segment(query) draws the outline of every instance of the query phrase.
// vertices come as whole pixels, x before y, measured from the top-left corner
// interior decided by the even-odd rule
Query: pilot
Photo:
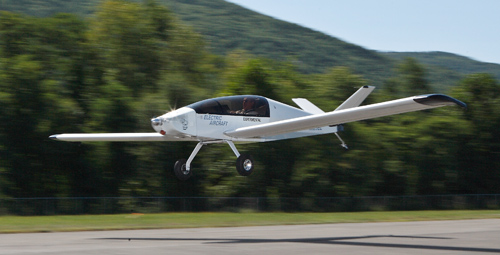
[[[255,98],[245,97],[243,101],[243,109],[234,112],[235,114],[252,115],[256,115],[259,113],[255,110],[255,106],[256,102]]]

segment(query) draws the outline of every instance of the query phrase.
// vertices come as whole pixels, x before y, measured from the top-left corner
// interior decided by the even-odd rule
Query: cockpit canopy
[[[230,115],[250,116],[263,117],[270,117],[269,109],[269,105],[267,99],[263,97],[259,96],[247,95],[242,96],[232,96],[222,97],[205,100],[186,106],[193,109],[199,114],[207,114]]]

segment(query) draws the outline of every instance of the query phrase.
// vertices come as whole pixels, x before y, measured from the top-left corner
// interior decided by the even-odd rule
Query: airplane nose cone
[[[163,122],[161,118],[153,118],[152,120],[151,118],[151,123],[153,127],[157,127],[162,125]]]

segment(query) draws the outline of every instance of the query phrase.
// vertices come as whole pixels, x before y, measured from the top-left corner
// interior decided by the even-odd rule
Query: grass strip
[[[452,220],[500,218],[500,210],[453,210],[449,211],[429,211],[353,212],[331,213],[284,213],[280,212],[272,213],[179,213],[96,215],[56,216],[0,216],[0,233],[52,232],[110,230],[153,229],[184,228],[227,227],[254,226],[279,225],[319,224],[340,223],[381,222],[416,221],[441,220]]]

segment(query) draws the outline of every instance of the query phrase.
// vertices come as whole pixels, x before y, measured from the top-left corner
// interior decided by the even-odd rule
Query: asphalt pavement
[[[285,254],[289,255],[300,254],[413,254],[500,254],[500,219],[486,219],[482,220],[403,222],[375,223],[352,223],[282,226],[182,229],[78,232],[52,233],[0,234],[0,254],[70,254],[74,255],[85,254],[177,254],[181,255],[202,254],[274,254]]]

